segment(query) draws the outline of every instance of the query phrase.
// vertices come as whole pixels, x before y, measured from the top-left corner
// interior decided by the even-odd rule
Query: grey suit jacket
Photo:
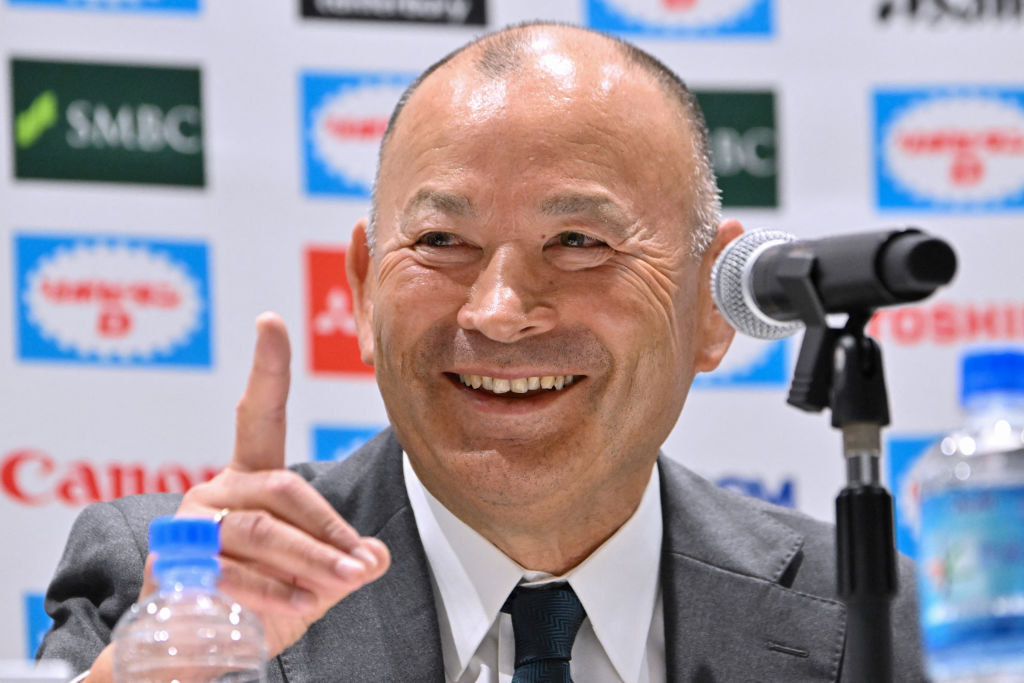
[[[792,683],[842,680],[846,608],[835,596],[833,528],[803,515],[724,491],[664,457],[659,460],[664,527],[661,561],[668,680],[695,683],[775,682]],[[361,534],[377,536],[390,548],[393,564],[385,576],[341,601],[267,667],[271,681],[389,681],[393,682],[444,681],[440,639],[428,566],[404,487],[400,445],[388,429],[343,463],[307,463],[296,467]],[[46,608],[56,622],[40,648],[39,657],[66,659],[77,671],[85,670],[109,640],[112,627],[138,594],[147,550],[146,531],[151,517],[174,513],[181,496],[160,494],[126,498],[87,507],[76,522],[46,598]],[[912,574],[906,561],[901,567],[901,594],[893,608],[896,682],[925,681],[919,660]]]

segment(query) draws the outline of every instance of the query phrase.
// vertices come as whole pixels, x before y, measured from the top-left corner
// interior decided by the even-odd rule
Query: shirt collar
[[[405,484],[438,595],[441,634],[448,647],[443,648],[446,671],[451,680],[459,680],[511,591],[521,581],[543,581],[547,575],[526,570],[444,507],[419,481],[406,454],[402,453]],[[662,534],[662,524],[659,473],[655,466],[637,510],[621,527],[583,562],[560,579],[568,581],[580,599],[600,643],[622,680],[631,682],[639,678],[657,595]]]
[[[600,643],[623,681],[638,681],[646,652],[646,645],[658,593],[662,534],[660,483],[658,468],[654,467],[649,481],[636,511],[614,534],[582,563],[568,573],[566,577],[585,609]]]

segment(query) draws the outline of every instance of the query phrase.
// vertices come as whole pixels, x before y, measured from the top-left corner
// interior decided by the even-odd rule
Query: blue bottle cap
[[[962,370],[961,404],[966,405],[976,396],[993,393],[1024,395],[1024,351],[1014,350],[1006,350],[998,351],[987,350],[967,352],[963,357]]]
[[[149,547],[151,552],[156,554],[154,573],[159,577],[168,571],[180,568],[189,567],[204,571],[218,571],[216,556],[219,550],[219,526],[213,519],[165,516],[156,518],[151,521],[149,529]]]

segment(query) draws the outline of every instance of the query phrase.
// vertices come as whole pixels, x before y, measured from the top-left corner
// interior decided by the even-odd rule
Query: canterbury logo
[[[40,94],[25,111],[17,115],[15,126],[15,139],[17,146],[24,149],[32,145],[49,129],[56,125],[58,118],[58,103],[57,96],[51,89]]]

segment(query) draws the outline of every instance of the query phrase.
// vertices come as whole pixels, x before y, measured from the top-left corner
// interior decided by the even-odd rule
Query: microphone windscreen
[[[793,334],[803,326],[800,321],[779,321],[768,316],[759,309],[753,295],[750,282],[752,265],[764,250],[775,245],[791,242],[795,239],[793,235],[778,230],[758,230],[741,235],[726,246],[713,265],[711,276],[711,292],[716,305],[727,322],[740,333],[760,339],[779,339]]]

